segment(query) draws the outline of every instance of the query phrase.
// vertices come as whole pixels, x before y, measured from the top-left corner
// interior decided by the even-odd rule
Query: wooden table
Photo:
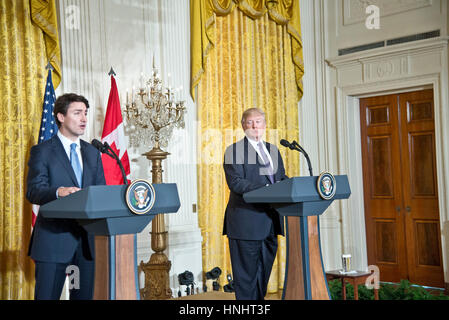
[[[342,285],[342,292],[343,300],[346,300],[346,281],[352,284],[354,288],[354,300],[358,300],[359,296],[358,295],[358,285],[365,283],[367,278],[372,274],[365,271],[357,271],[349,273],[341,273],[340,270],[334,270],[326,272],[326,278],[329,280],[337,279],[341,279]],[[374,294],[375,300],[379,300],[378,289],[374,288]]]

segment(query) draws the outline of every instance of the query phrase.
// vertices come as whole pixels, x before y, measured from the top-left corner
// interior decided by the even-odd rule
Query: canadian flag
[[[114,76],[111,74],[111,86],[106,113],[102,135],[102,143],[107,142],[114,151],[117,154],[123,165],[127,179],[129,179],[130,169],[130,165],[126,145],[124,131],[123,120],[121,112],[120,103],[116,82]],[[119,166],[115,160],[106,154],[102,154],[102,161],[107,185],[119,185],[124,183],[121,171]]]

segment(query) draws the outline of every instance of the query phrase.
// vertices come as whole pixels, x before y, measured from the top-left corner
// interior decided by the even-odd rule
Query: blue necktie
[[[273,171],[271,167],[270,162],[263,148],[262,142],[259,142],[258,145],[260,155],[262,158],[264,162],[264,167],[267,171],[266,172],[269,179],[272,184],[274,183],[274,178]]]
[[[82,170],[76,149],[77,145],[76,143],[73,143],[69,146],[71,147],[70,158],[70,162],[75,174],[80,188],[82,187]]]

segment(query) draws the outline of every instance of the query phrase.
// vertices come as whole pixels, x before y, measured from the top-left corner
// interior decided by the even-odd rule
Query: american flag
[[[56,98],[53,84],[52,79],[52,69],[53,68],[49,67],[45,90],[42,115],[42,119],[39,133],[38,144],[47,140],[48,140],[56,134],[58,130],[58,128],[54,118],[53,111]],[[32,204],[32,227],[34,227],[39,209],[39,205]]]

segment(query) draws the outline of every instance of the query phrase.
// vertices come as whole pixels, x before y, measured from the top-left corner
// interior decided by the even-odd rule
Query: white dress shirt
[[[77,145],[76,150],[79,160],[81,167],[82,170],[83,168],[83,164],[81,152],[80,147],[80,141],[79,137],[76,141],[73,141],[64,136],[58,129],[57,135],[62,143],[62,144],[70,162],[71,145],[72,143],[76,143]]]
[[[256,151],[260,158],[263,159],[263,158],[260,154],[260,152],[258,144],[260,141],[262,144],[263,150],[267,156],[269,160],[271,168],[273,169],[273,164],[271,156],[266,147],[266,145],[264,141],[262,140],[256,141],[246,136],[248,140]]]
[[[63,146],[69,161],[70,162],[71,145],[72,143],[76,143],[77,145],[76,150],[79,160],[81,168],[82,170],[83,168],[83,163],[80,148],[80,141],[79,137],[75,142],[71,140],[66,137],[58,130],[57,135],[59,138]],[[59,198],[58,193],[58,191],[62,186],[56,190],[56,198]]]

